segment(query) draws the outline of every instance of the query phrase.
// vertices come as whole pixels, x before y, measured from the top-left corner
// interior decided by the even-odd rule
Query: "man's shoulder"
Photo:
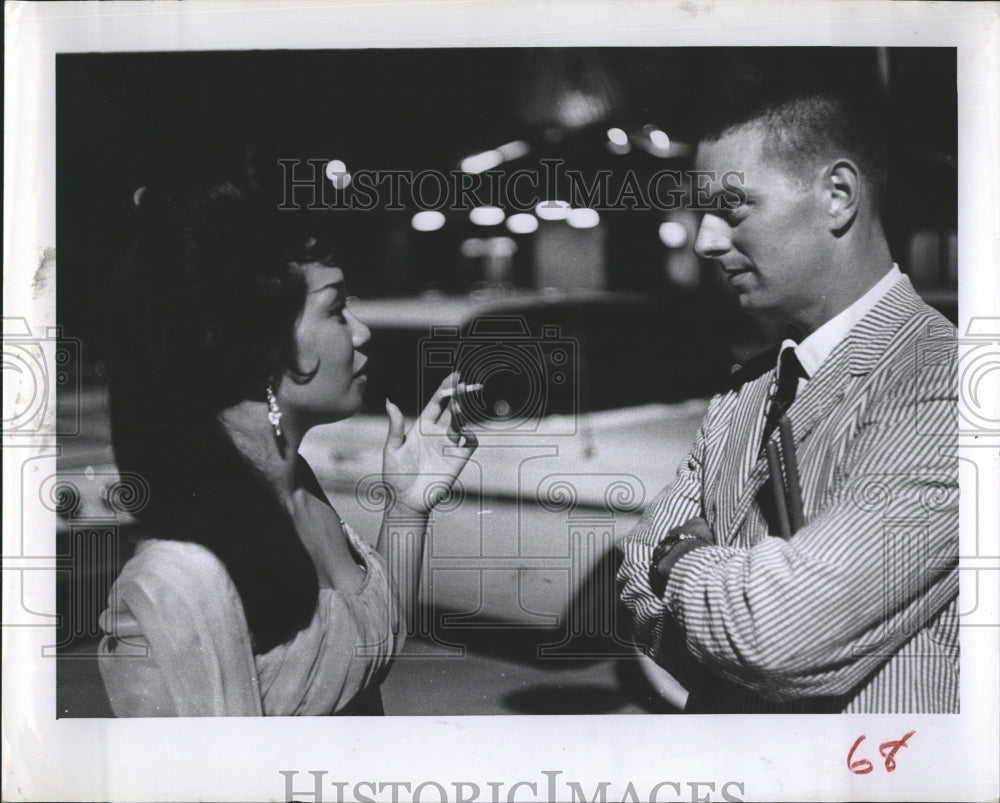
[[[957,338],[957,330],[954,324],[924,299],[913,286],[908,277],[903,276],[871,311],[858,322],[856,329],[862,333],[871,332],[887,327],[898,330],[899,336],[913,336],[920,337],[928,333],[937,339]]]
[[[875,402],[895,409],[901,402],[936,405],[939,401],[956,400],[958,348],[956,327],[947,318],[924,301],[912,287],[907,279],[900,282],[880,305],[858,323],[851,334],[845,354],[850,373],[864,380],[867,395]]]
[[[910,292],[917,299],[914,303],[915,310],[914,314],[933,328],[939,330],[943,333],[950,332],[952,336],[957,336],[957,327],[943,314],[926,301],[910,284],[909,286]]]
[[[857,324],[850,337],[853,342],[853,366],[871,370],[878,364],[888,361],[896,365],[897,370],[908,364],[915,370],[930,363],[953,366],[957,359],[957,329],[953,323],[926,302],[914,289],[907,278],[897,284],[886,298]]]

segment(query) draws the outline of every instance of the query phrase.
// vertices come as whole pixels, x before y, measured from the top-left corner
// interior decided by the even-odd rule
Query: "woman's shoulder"
[[[110,591],[107,608],[101,616],[101,627],[108,636],[142,636],[151,642],[171,646],[171,652],[180,645],[202,645],[222,639],[235,639],[241,649],[250,642],[240,597],[223,564],[209,549],[196,543],[152,538],[139,543],[135,554],[125,565]]]
[[[127,561],[119,577],[131,580],[162,580],[177,581],[183,585],[191,582],[229,580],[224,564],[210,549],[198,543],[170,539],[146,538],[140,541],[132,558]]]
[[[242,612],[239,596],[223,563],[210,549],[194,542],[155,538],[141,540],[133,556],[124,565],[114,585],[111,604],[116,601],[135,604],[138,597],[152,605],[170,603],[170,607],[193,611],[204,610],[206,606],[236,607]]]
[[[117,716],[147,716],[173,713],[184,716],[260,714],[260,704],[250,638],[238,595],[221,561],[207,548],[196,543],[154,538],[140,542],[133,557],[126,563],[109,594],[108,607],[101,615],[100,624],[105,636],[101,643],[100,670]],[[135,655],[150,657],[152,662],[118,660]]]

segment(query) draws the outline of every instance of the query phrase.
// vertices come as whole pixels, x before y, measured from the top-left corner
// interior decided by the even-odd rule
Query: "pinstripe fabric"
[[[958,544],[956,329],[920,300],[905,276],[857,323],[804,387],[790,410],[802,482],[806,524],[789,542],[770,535],[754,497],[766,478],[766,461],[758,458],[765,404],[774,370],[713,398],[689,457],[624,542],[619,588],[636,641],[704,701],[707,710],[746,712],[838,711],[857,712],[958,712],[957,554]],[[704,516],[716,535],[716,545],[691,551],[676,563],[661,599],[654,596],[646,577],[652,550],[668,529],[694,516]]]

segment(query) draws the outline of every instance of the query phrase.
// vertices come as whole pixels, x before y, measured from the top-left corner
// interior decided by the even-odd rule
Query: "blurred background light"
[[[468,238],[460,243],[459,250],[461,256],[470,259],[482,256],[486,251],[486,240],[479,238]]]
[[[504,157],[499,150],[491,150],[466,157],[461,162],[460,167],[463,172],[473,174],[481,173],[499,166],[504,161]]]
[[[675,221],[668,221],[661,224],[659,228],[659,237],[662,243],[669,248],[681,248],[687,243],[688,237],[687,229],[682,223]]]
[[[535,213],[540,219],[550,221],[564,220],[569,216],[571,209],[570,205],[567,201],[553,200],[547,200],[538,204],[535,209]]]
[[[530,152],[530,147],[528,143],[522,140],[516,140],[499,146],[496,150],[505,161],[513,161],[526,155]]]
[[[490,238],[486,241],[487,253],[492,256],[511,257],[517,252],[518,248],[516,243],[511,237],[504,236]]]
[[[551,140],[559,141],[567,134],[601,122],[622,112],[625,106],[622,92],[617,79],[603,54],[599,50],[578,48],[542,48],[529,53],[522,78],[523,92],[520,98],[519,117],[531,127],[548,133]]]
[[[608,140],[613,144],[619,146],[623,146],[627,145],[629,141],[628,134],[622,129],[617,127],[608,129],[607,134]]]
[[[530,234],[537,230],[538,226],[538,219],[533,215],[525,213],[519,213],[513,215],[507,219],[506,224],[507,228],[513,233],[518,234]]]
[[[659,158],[678,158],[690,155],[690,146],[672,139],[667,133],[657,126],[652,124],[642,126],[642,136],[636,140],[639,145],[650,154]]]
[[[599,224],[600,220],[600,216],[596,210],[587,208],[571,210],[567,218],[567,222],[571,227],[579,229],[593,228]]]
[[[351,176],[347,169],[346,164],[341,160],[336,159],[328,161],[325,170],[326,175],[336,189],[345,189],[351,182]]]
[[[473,224],[481,226],[493,226],[504,222],[505,214],[501,208],[494,206],[481,206],[470,211],[469,218]]]
[[[421,232],[426,232],[435,231],[442,228],[445,223],[445,217],[440,211],[420,211],[414,215],[411,220],[411,225],[414,230]]]
[[[663,131],[659,129],[653,129],[649,134],[649,138],[652,144],[659,149],[666,150],[670,148],[671,141],[668,135]]]

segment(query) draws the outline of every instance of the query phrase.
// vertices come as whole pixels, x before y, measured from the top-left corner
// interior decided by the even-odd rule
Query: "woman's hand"
[[[395,504],[404,506],[414,513],[426,514],[445,497],[479,443],[473,434],[462,431],[461,397],[466,387],[458,383],[458,373],[451,373],[441,384],[409,431],[404,434],[404,417],[396,405],[386,399],[386,409],[390,419],[389,430],[383,454],[383,478],[394,494]]]

